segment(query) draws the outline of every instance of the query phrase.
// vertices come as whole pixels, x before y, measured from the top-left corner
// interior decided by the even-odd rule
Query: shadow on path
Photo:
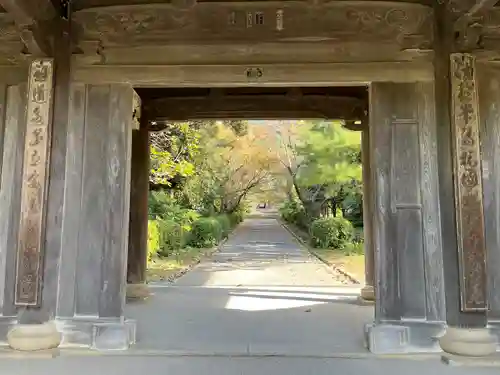
[[[246,220],[233,234],[212,259],[202,263],[174,283],[155,283],[150,286],[154,294],[147,303],[127,305],[128,315],[138,320],[138,339],[137,350],[160,350],[190,353],[285,353],[291,355],[330,355],[336,353],[366,353],[363,342],[363,326],[373,319],[373,307],[357,305],[360,287],[347,282],[315,258],[309,255],[283,227],[274,218],[260,218]]]

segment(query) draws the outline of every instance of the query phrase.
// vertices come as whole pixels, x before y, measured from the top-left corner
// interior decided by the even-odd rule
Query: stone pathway
[[[363,325],[373,319],[373,307],[357,305],[360,286],[351,284],[342,274],[332,271],[316,258],[310,256],[276,220],[271,218],[249,219],[239,227],[211,260],[204,262],[174,283],[159,283],[152,286],[153,296],[146,304],[128,305],[128,315],[138,320],[138,343],[135,350],[158,350],[197,354],[242,354],[330,355],[334,353],[366,353],[363,342]]]
[[[341,276],[333,273],[315,259],[311,259],[285,230],[273,219],[258,219],[245,222],[212,260],[201,264],[174,284],[164,283],[153,286],[154,297],[146,303],[128,305],[128,315],[139,320],[137,347],[128,352],[108,353],[104,356],[94,352],[85,352],[83,356],[63,355],[54,359],[18,359],[0,358],[0,373],[12,375],[84,375],[96,373],[109,375],[164,374],[191,375],[201,373],[208,375],[236,375],[273,374],[279,375],[330,374],[354,375],[361,374],[379,375],[403,373],[407,375],[433,374],[452,375],[476,374],[481,375],[498,374],[498,368],[451,367],[441,364],[437,356],[409,356],[402,358],[382,359],[365,352],[362,341],[362,324],[372,320],[373,308],[355,304],[359,288],[347,285]]]

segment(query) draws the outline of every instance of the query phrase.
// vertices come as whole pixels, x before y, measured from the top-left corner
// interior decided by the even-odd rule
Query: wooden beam
[[[170,98],[155,99],[145,103],[145,110],[148,114],[148,118],[176,121],[181,121],[199,119],[218,119],[222,118],[241,119],[283,119],[306,118],[341,119],[352,121],[361,120],[364,116],[364,111],[368,105],[363,100],[351,97],[332,97],[319,95],[303,96],[297,99],[286,96],[272,95],[240,95],[236,96],[221,96],[220,98],[204,97]]]
[[[253,66],[262,69],[263,74],[260,78],[249,79],[246,74],[248,66],[238,64],[230,65],[136,65],[99,65],[76,68],[73,79],[77,82],[102,84],[115,83],[127,83],[137,87],[237,87],[260,86],[287,86],[291,87],[302,86],[357,84],[362,84],[376,81],[401,82],[430,81],[434,79],[433,72],[433,66],[431,62],[387,62],[352,63],[257,64]]]
[[[14,19],[16,25],[20,30],[20,37],[27,49],[29,53],[35,56],[51,56],[53,52],[52,44],[48,36],[51,31],[50,29],[51,25],[48,25],[51,21],[56,19],[60,13],[51,0],[0,0],[0,4]]]
[[[455,23],[455,29],[462,29],[463,27],[467,27],[468,23],[474,18],[474,16],[481,12],[483,12],[492,8],[497,4],[499,0],[476,0],[474,4],[470,8],[470,9],[463,14]]]
[[[14,17],[18,25],[23,26],[31,25],[39,21],[46,21],[56,17],[58,13],[56,8],[51,0],[0,0],[0,6],[3,8]]]

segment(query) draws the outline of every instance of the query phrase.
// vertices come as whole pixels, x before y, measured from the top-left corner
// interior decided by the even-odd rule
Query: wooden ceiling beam
[[[40,21],[45,21],[53,19],[58,15],[58,11],[51,0],[0,0],[0,6],[13,16],[19,26],[28,26]]]
[[[459,17],[455,23],[455,29],[458,30],[468,26],[468,25],[474,18],[478,14],[493,8],[497,4],[499,0],[475,0],[474,2],[466,12]]]
[[[0,5],[14,20],[17,26],[20,30],[20,37],[27,49],[29,53],[38,56],[47,56],[53,54],[53,46],[48,36],[50,27],[49,23],[60,16],[60,11],[51,0],[0,0]]]
[[[314,95],[306,95],[299,98],[275,95],[242,95],[240,96],[222,96],[218,98],[211,97],[163,98],[151,100],[144,103],[144,109],[149,119],[176,121],[181,121],[201,119],[282,119],[305,118],[339,119],[353,121],[362,120],[365,116],[367,103],[361,99],[349,97]]]

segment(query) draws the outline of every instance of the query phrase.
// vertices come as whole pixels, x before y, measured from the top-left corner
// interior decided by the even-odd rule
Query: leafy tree
[[[322,208],[329,204],[334,217],[346,196],[360,193],[361,170],[360,147],[360,138],[358,133],[352,132],[343,128],[341,122],[327,121],[300,121],[293,123],[288,123],[284,128],[279,130],[281,148],[280,153],[280,160],[287,173],[295,194],[302,204],[310,221],[320,216]]]

